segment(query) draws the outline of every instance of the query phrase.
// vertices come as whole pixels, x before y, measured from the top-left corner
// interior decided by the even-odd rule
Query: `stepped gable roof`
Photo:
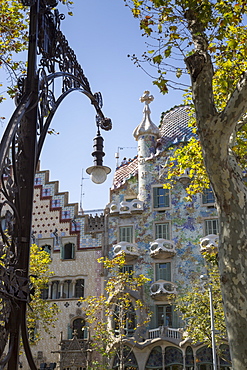
[[[187,142],[192,136],[196,136],[192,132],[191,128],[188,127],[189,116],[188,113],[189,106],[177,106],[162,114],[161,121],[159,128],[161,136],[162,150],[160,152],[172,145],[175,145],[183,142]],[[116,170],[114,176],[112,189],[116,189],[123,185],[125,181],[134,176],[138,174],[138,161],[136,156],[134,159],[130,161],[125,164],[120,165]]]
[[[164,113],[162,113],[161,120],[159,127],[161,134],[162,139],[162,143],[166,148],[173,144],[177,144],[182,142],[186,142],[194,135],[190,127],[188,127],[189,116],[188,114],[189,106],[177,106]]]

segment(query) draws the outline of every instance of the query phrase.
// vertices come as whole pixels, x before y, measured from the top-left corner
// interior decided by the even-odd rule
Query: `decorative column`
[[[133,132],[133,135],[136,141],[138,141],[138,172],[139,190],[138,199],[145,202],[149,201],[150,195],[150,189],[147,188],[147,185],[151,182],[147,179],[150,175],[150,171],[151,167],[150,161],[155,154],[157,140],[160,136],[160,132],[157,126],[151,121],[149,104],[154,100],[154,96],[150,95],[149,91],[145,91],[143,95],[140,99],[141,103],[145,103],[143,113],[143,117],[142,121]]]
[[[74,278],[72,281],[72,296],[74,299],[75,295],[76,281]]]
[[[61,298],[63,298],[63,291],[64,281],[60,281],[59,283],[60,297]]]
[[[50,280],[48,283],[48,299],[52,299],[52,283]]]

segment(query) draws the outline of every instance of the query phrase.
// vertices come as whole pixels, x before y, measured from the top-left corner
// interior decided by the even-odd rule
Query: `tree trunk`
[[[230,145],[231,137],[235,132],[240,117],[247,110],[246,97],[246,76],[237,87],[222,113],[217,113],[214,104],[211,84],[213,75],[212,64],[210,58],[207,54],[204,63],[198,74],[193,76],[191,71],[193,98],[195,106],[198,131],[203,153],[205,165],[208,175],[216,197],[217,208],[219,215],[220,234],[219,241],[219,267],[225,315],[233,369],[238,370],[247,370],[247,365],[247,245],[246,200],[247,190],[242,177],[242,172],[238,166]],[[187,63],[188,68],[192,67]]]

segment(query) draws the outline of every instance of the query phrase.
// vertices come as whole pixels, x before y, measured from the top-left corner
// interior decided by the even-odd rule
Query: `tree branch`
[[[245,72],[242,77],[237,84],[236,88],[229,100],[224,110],[221,114],[221,119],[225,124],[225,129],[230,136],[234,130],[238,130],[242,127],[241,118],[246,123],[246,117],[242,118],[245,113],[246,113],[247,109],[247,98],[246,100],[247,92],[247,72]]]

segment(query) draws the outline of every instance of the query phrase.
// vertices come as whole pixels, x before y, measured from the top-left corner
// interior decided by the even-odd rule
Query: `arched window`
[[[206,346],[201,348],[196,352],[196,359],[198,370],[212,370],[212,366],[213,362],[212,357],[212,349]]]
[[[82,318],[77,318],[74,320],[73,321],[71,326],[69,326],[69,329],[68,336],[70,340],[75,332],[76,332],[78,340],[79,339],[86,339],[87,337],[87,332],[85,324],[85,320]]]
[[[147,362],[145,368],[145,370],[153,369],[156,370],[162,370],[163,368],[162,351],[160,346],[158,346],[153,348],[150,354]]]
[[[165,370],[183,370],[183,355],[181,350],[175,347],[170,346],[165,348]]]
[[[131,302],[127,307],[124,303],[121,303],[121,300],[118,300],[115,305],[115,308],[113,317],[114,323],[113,323],[116,336],[120,335],[120,333],[130,337],[133,336],[135,328],[136,328],[136,314],[133,306]]]
[[[185,354],[185,369],[188,370],[193,370],[194,368],[194,357],[192,347],[188,346],[186,349]]]

